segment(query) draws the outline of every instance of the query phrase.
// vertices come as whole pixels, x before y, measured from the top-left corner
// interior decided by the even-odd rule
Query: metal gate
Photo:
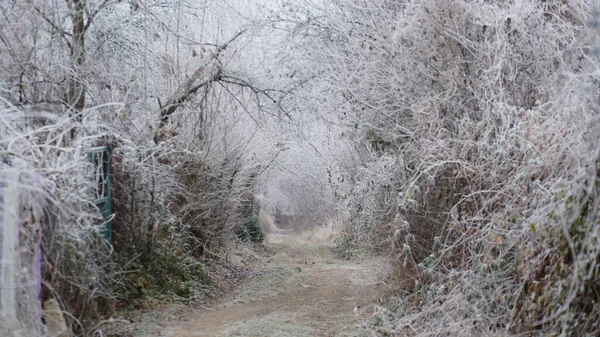
[[[103,237],[112,245],[112,223],[111,219],[112,215],[112,202],[111,187],[110,164],[110,153],[109,148],[105,146],[90,148],[89,156],[89,160],[93,165],[94,170],[93,175],[94,183],[93,192],[94,202],[98,207],[104,220],[102,231]]]

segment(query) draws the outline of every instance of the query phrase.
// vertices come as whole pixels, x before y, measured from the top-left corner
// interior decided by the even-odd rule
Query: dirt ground
[[[246,279],[234,294],[214,304],[202,307],[188,307],[169,319],[146,331],[142,336],[181,337],[204,336],[279,336],[361,336],[360,323],[373,312],[373,304],[378,302],[386,287],[383,280],[384,260],[375,258],[358,261],[347,261],[336,258],[332,252],[332,239],[335,234],[334,230],[323,228],[318,230],[299,234],[289,231],[276,230],[268,235],[267,244],[273,253],[254,266],[255,270],[252,277]]]

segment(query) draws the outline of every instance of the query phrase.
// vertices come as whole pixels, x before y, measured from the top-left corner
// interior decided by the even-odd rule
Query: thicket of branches
[[[399,1],[375,0],[355,1],[337,0],[306,7],[285,4],[272,19],[290,32],[291,41],[308,47],[294,51],[299,58],[316,61],[298,71],[302,77],[313,78],[324,91],[306,90],[306,101],[316,101],[330,120],[347,127],[340,137],[355,140],[356,149],[338,154],[336,164],[341,190],[340,207],[348,209],[345,236],[349,247],[358,245],[389,254],[396,263],[395,277],[401,284],[398,296],[376,314],[370,327],[374,333],[402,336],[503,335],[507,333],[572,336],[598,334],[600,259],[598,212],[599,151],[598,88],[599,67],[597,3],[586,1]],[[331,104],[321,106],[325,92]]]
[[[240,51],[254,37],[252,29],[238,26],[210,29],[195,24],[200,15],[209,21],[218,2],[198,5],[181,1],[164,2],[76,1],[52,2],[35,0],[26,2],[4,2],[0,7],[0,169],[20,168],[22,174],[40,177],[35,188],[45,199],[44,216],[41,222],[44,259],[42,300],[57,298],[72,330],[81,334],[94,333],[99,318],[114,311],[116,305],[127,305],[140,296],[168,293],[190,298],[205,291],[211,282],[205,266],[213,261],[222,261],[235,241],[248,239],[243,233],[259,222],[254,193],[257,180],[280,150],[275,145],[277,137],[269,134],[275,120],[287,113],[276,103],[287,93],[260,86],[260,80],[245,73]],[[113,189],[112,246],[103,239],[104,222],[93,202],[93,165],[89,162],[88,151],[97,145],[111,148],[111,174]],[[23,189],[34,188],[24,183]]]

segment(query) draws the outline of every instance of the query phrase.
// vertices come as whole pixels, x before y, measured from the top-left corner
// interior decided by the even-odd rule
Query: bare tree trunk
[[[82,117],[82,112],[85,106],[86,88],[85,84],[82,79],[82,71],[85,61],[85,33],[86,29],[85,20],[85,0],[67,0],[73,11],[72,20],[73,27],[71,49],[71,58],[73,69],[68,83],[67,102],[71,114],[77,121],[81,121]],[[75,137],[75,128],[71,133],[71,138]]]

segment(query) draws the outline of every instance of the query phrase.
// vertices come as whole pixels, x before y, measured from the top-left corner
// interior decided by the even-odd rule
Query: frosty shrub
[[[102,236],[103,221],[91,197],[92,173],[87,151],[103,134],[110,133],[109,129],[87,120],[82,121],[80,137],[70,140],[70,131],[75,125],[69,117],[62,118],[48,111],[26,112],[1,99],[2,114],[0,119],[2,134],[0,145],[1,170],[18,168],[22,177],[37,177],[35,183],[23,178],[23,191],[36,191],[42,200],[32,201],[22,200],[22,207],[41,208],[38,219],[22,220],[36,223],[42,238],[43,262],[42,277],[43,283],[42,300],[55,297],[71,315],[65,316],[74,330],[81,330],[86,323],[83,317],[95,317],[105,310],[96,304],[117,298],[116,289],[122,277],[121,268],[112,259],[113,252]],[[28,240],[35,237],[34,233],[23,232],[23,238]],[[92,132],[96,135],[88,136]]]
[[[72,330],[84,334],[95,331],[94,323],[104,316],[113,313],[117,303],[127,304],[143,296],[169,293],[190,297],[206,291],[209,279],[200,259],[206,246],[235,236],[235,220],[243,218],[248,211],[246,201],[252,210],[252,198],[239,198],[239,185],[230,185],[231,192],[218,199],[215,191],[224,191],[223,185],[216,184],[224,180],[226,186],[235,183],[233,179],[211,181],[202,175],[202,187],[187,179],[192,169],[207,166],[198,155],[173,148],[170,143],[155,145],[152,141],[136,143],[90,115],[78,123],[67,116],[61,117],[51,112],[26,112],[3,100],[1,123],[0,156],[3,169],[18,168],[24,178],[23,189],[35,191],[43,201],[32,201],[22,207],[39,208],[40,219],[33,220],[29,239],[34,240],[36,229],[41,232],[44,263],[42,277],[43,282],[42,301],[51,298],[57,299]],[[104,223],[93,197],[93,167],[88,158],[88,149],[100,145],[109,147],[111,152],[111,171],[113,204],[112,227],[112,242],[108,243],[104,237]],[[197,218],[193,211],[200,207],[206,212],[225,216]],[[248,177],[240,186],[248,189],[253,180]],[[198,196],[214,203],[201,204]],[[77,127],[77,136],[73,139],[71,129]],[[232,221],[231,227],[224,227],[225,221]],[[218,258],[219,250],[214,248],[213,254]],[[34,183],[24,183],[33,180],[25,177],[36,177]]]
[[[257,177],[262,171],[261,163],[268,162],[275,152],[269,129],[274,124],[264,111],[275,106],[275,90],[258,76],[250,76],[246,70],[251,59],[240,60],[241,48],[251,46],[251,37],[239,22],[223,28],[220,14],[216,27],[198,27],[198,17],[216,15],[210,10],[221,8],[216,0],[207,7],[186,4],[186,0],[170,0],[162,4],[95,0],[53,2],[34,0],[24,3],[0,2],[0,53],[0,170],[22,170],[23,180],[36,184],[22,183],[25,191],[35,190],[43,208],[43,220],[30,221],[33,235],[37,225],[42,232],[44,264],[42,301],[54,297],[67,318],[69,327],[78,334],[96,333],[98,320],[113,313],[117,306],[143,306],[143,297],[178,295],[188,298],[206,292],[209,279],[205,264],[224,261],[225,252],[237,239],[235,228],[257,212],[254,193]],[[111,153],[110,165],[113,198],[112,243],[104,241],[104,221],[92,197],[94,166],[89,162],[88,151],[96,146],[109,146]]]
[[[285,5],[278,21],[288,28],[293,39],[311,46],[300,51],[305,58],[317,61],[299,70],[331,90],[327,94],[343,100],[338,109],[323,110],[329,118],[348,125],[348,132],[356,141],[356,155],[361,158],[346,195],[350,213],[345,242],[389,253],[395,262],[394,276],[399,283],[399,295],[373,317],[371,328],[381,334],[402,336],[501,335],[508,333],[571,335],[597,335],[599,258],[597,178],[598,170],[598,30],[592,2],[582,1],[406,1],[368,0],[359,2],[338,0],[308,9]],[[314,99],[314,92],[306,91],[307,100]]]

